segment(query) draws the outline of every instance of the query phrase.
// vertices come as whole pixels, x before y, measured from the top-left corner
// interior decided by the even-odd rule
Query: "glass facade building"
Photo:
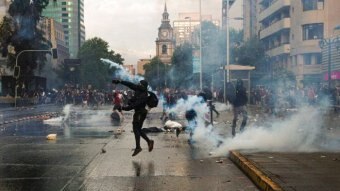
[[[61,23],[64,31],[66,45],[68,46],[70,54],[70,58],[77,58],[77,56],[79,49],[85,40],[85,36],[84,13],[84,0],[64,0],[58,1],[54,0],[50,0],[49,4],[43,12],[43,16],[55,19],[56,21]]]

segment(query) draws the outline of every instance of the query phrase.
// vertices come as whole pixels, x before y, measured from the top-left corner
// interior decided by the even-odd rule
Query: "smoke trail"
[[[113,75],[114,78],[118,78],[123,80],[128,81],[135,83],[138,83],[139,81],[144,79],[144,77],[136,75],[134,76],[130,75],[130,74],[123,66],[116,63],[108,59],[105,59],[101,58],[100,60],[105,63],[109,64],[110,66],[115,68],[117,69]]]

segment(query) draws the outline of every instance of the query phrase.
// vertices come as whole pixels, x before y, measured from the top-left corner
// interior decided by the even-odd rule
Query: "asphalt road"
[[[143,151],[135,157],[131,156],[134,145],[134,138],[131,125],[131,113],[125,113],[125,119],[121,126],[113,126],[109,117],[111,108],[105,108],[101,110],[84,110],[79,108],[71,111],[71,118],[65,122],[61,123],[61,118],[56,118],[43,122],[43,118],[38,118],[8,124],[0,126],[0,190],[8,191],[19,190],[32,190],[36,191],[43,190],[51,191],[56,190],[177,190],[232,190],[258,190],[255,185],[226,157],[212,157],[205,148],[188,145],[188,134],[183,133],[177,138],[173,132],[150,133],[150,137],[155,140],[155,147],[152,152],[148,152],[146,143],[142,141]],[[163,127],[159,119],[160,111],[156,109],[151,111],[149,117],[146,121],[144,127]],[[57,134],[56,140],[46,140],[47,134]],[[9,117],[13,115],[6,113]],[[25,112],[29,114],[34,112]]]

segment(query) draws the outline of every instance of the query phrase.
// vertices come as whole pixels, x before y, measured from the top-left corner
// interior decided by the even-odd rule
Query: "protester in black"
[[[133,96],[129,101],[127,106],[124,106],[119,109],[127,111],[134,109],[135,110],[132,123],[133,125],[133,130],[135,137],[136,147],[132,156],[136,156],[138,153],[142,151],[142,149],[140,145],[140,137],[142,137],[147,143],[149,152],[151,152],[153,148],[154,142],[153,140],[149,139],[145,133],[142,130],[143,123],[147,115],[147,110],[145,109],[148,96],[147,88],[148,86],[148,82],[144,80],[141,80],[139,84],[134,84],[130,82],[115,79],[111,82],[115,84],[121,83],[121,84],[126,86],[135,91]]]
[[[242,113],[243,119],[240,127],[240,131],[243,131],[245,126],[246,126],[248,115],[247,117],[246,105],[248,100],[247,96],[246,89],[243,85],[243,81],[240,79],[238,79],[236,83],[236,88],[235,86],[236,92],[235,99],[232,104],[233,106],[233,112],[234,116],[232,126],[232,136],[235,136],[236,132],[235,133],[236,124],[238,119],[238,115]]]

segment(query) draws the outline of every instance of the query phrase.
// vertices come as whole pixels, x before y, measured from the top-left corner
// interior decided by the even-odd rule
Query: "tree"
[[[176,48],[171,59],[172,64],[171,68],[169,72],[170,83],[172,87],[177,88],[181,88],[190,87],[191,83],[190,83],[193,79],[193,63],[192,48],[191,44],[185,43],[184,44],[177,47]]]
[[[260,40],[256,37],[254,37],[244,42],[244,43],[237,47],[235,47],[235,57],[238,58],[238,63],[242,65],[247,65],[256,66],[260,64],[263,64],[266,58],[265,50],[263,45]]]
[[[0,42],[2,54],[3,57],[6,57],[8,53],[8,46],[10,42],[11,38],[11,37],[13,34],[13,26],[11,25],[12,21],[9,17],[4,16],[2,22],[0,24]]]
[[[25,76],[29,77],[34,75],[34,70],[38,68],[43,68],[46,60],[45,53],[37,52],[24,52],[16,61],[16,57],[22,50],[47,50],[52,46],[47,40],[43,38],[43,34],[41,30],[37,26],[40,19],[42,10],[49,4],[49,0],[36,0],[32,1],[28,0],[12,0],[9,8],[8,12],[11,18],[5,22],[12,22],[13,26],[9,35],[8,40],[8,45],[14,46],[15,53],[9,53],[8,58],[8,67],[13,68],[17,62],[21,69],[21,77]]]
[[[82,85],[87,85],[91,84],[94,87],[100,89],[104,89],[107,83],[111,83],[110,82],[112,78],[112,75],[115,70],[115,68],[106,63],[103,62],[99,59],[103,58],[108,59],[122,66],[124,60],[119,53],[116,54],[113,50],[108,50],[109,46],[108,43],[101,39],[102,38],[95,37],[84,42],[82,46],[79,51],[78,56],[81,61],[81,65],[79,67],[78,71],[73,73],[79,73],[79,80]]]
[[[154,57],[150,62],[150,63],[144,65],[143,67],[145,71],[144,78],[148,81],[150,86],[154,88],[157,87],[158,90],[165,88],[166,84],[167,80],[168,82],[167,75],[169,69],[168,65],[164,64],[159,58],[160,57]]]

